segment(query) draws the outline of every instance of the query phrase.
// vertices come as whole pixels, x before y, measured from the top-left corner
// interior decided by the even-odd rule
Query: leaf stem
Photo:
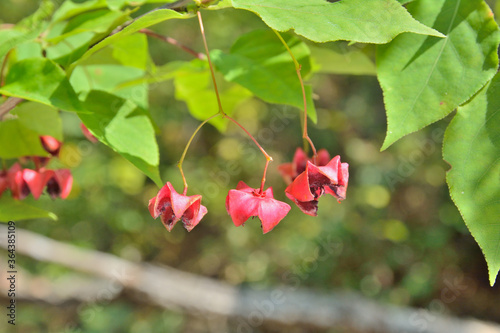
[[[147,29],[140,29],[139,32],[158,39],[175,46],[190,54],[199,59],[203,60],[207,59],[203,53],[199,53],[188,47],[184,45],[177,40],[168,36],[164,36],[157,33],[151,30]]]
[[[275,33],[287,50],[291,57],[295,66],[295,69],[301,86],[302,94],[304,105],[304,116],[303,129],[303,133],[302,137],[308,142],[311,147],[313,154],[313,160],[316,160],[317,154],[316,149],[313,143],[308,134],[307,125],[307,102],[304,84],[301,74],[301,66],[296,59],[288,45],[279,32],[273,29]]]

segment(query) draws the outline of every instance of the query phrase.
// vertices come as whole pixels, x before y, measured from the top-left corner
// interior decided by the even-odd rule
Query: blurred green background
[[[57,213],[59,221],[46,220],[20,221],[18,226],[76,246],[107,252],[135,262],[144,261],[226,281],[234,285],[271,286],[289,283],[290,272],[300,277],[300,287],[322,290],[344,290],[355,291],[375,300],[396,305],[428,308],[433,300],[441,300],[443,287],[458,279],[463,287],[454,301],[445,303],[445,314],[496,321],[500,318],[499,285],[489,288],[486,262],[449,196],[444,176],[448,166],[441,158],[442,136],[451,116],[401,140],[382,153],[378,151],[385,135],[386,121],[381,90],[375,77],[317,74],[309,79],[314,88],[319,122],[310,126],[309,133],[317,148],[326,148],[333,156],[339,154],[350,166],[350,177],[346,200],[339,205],[333,197],[321,197],[318,217],[305,216],[293,205],[291,213],[271,232],[263,236],[258,220],[249,220],[244,227],[235,228],[224,207],[226,193],[241,180],[253,187],[259,186],[264,159],[237,127],[230,125],[223,135],[210,125],[203,128],[188,153],[184,168],[190,187],[188,194],[201,194],[209,212],[191,233],[177,225],[169,234],[158,220],[153,220],[147,210],[147,202],[159,189],[131,164],[103,145],[89,143],[80,132],[78,117],[70,113],[63,113],[65,142],[59,163],[72,169],[75,181],[72,195],[65,201],[44,199],[32,203]],[[61,306],[23,302],[18,308],[19,332],[209,332],[206,323],[196,315],[159,308],[124,293],[112,302],[72,303]],[[272,186],[277,199],[290,203],[284,194],[285,185],[277,171],[277,165],[291,160],[296,148],[302,145],[299,109],[267,104],[252,98],[238,106],[234,117],[252,132],[274,159],[268,174],[267,186]],[[153,86],[150,92],[151,112],[160,129],[158,140],[160,146],[162,179],[181,189],[182,183],[176,164],[189,137],[199,123],[189,115],[185,103],[175,100],[173,85],[171,81]],[[209,47],[227,50],[242,33],[265,27],[258,17],[248,12],[226,9],[203,13]],[[192,19],[162,23],[152,29],[174,38],[200,52],[204,52],[197,22]],[[1,0],[0,5],[0,23],[14,23],[35,10],[38,4],[37,0]],[[31,274],[54,281],[73,272],[66,268],[20,256],[17,263]],[[170,45],[150,39],[150,51],[156,64],[161,65],[173,60],[190,60],[191,56]],[[327,239],[338,243],[338,251],[326,259],[317,257],[319,248]],[[373,58],[374,46],[327,43],[324,47],[358,48]],[[275,332],[281,329],[264,325],[255,332]],[[287,328],[289,332],[316,332],[305,327]],[[315,269],[307,269],[309,262],[316,262]],[[500,6],[489,0],[492,8]]]

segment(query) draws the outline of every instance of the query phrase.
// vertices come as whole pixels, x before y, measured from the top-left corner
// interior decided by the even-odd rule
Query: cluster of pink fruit
[[[178,221],[182,221],[186,229],[190,231],[196,226],[207,212],[207,208],[201,204],[202,195],[186,196],[188,186],[182,168],[182,164],[188,148],[193,138],[202,126],[212,119],[219,116],[231,121],[243,130],[258,147],[266,159],[262,180],[259,188],[252,188],[241,180],[235,189],[230,189],[226,199],[226,209],[236,226],[242,226],[251,216],[260,218],[263,233],[269,232],[287,215],[291,208],[288,204],[274,199],[272,188],[264,190],[267,168],[272,158],[243,126],[224,112],[218,91],[217,84],[205,36],[201,13],[197,12],[207,58],[220,110],[200,124],[191,137],[178,164],[184,183],[184,190],[182,194],[177,193],[171,183],[167,182],[158,193],[149,202],[149,211],[153,218],[160,218],[165,227],[170,231]],[[275,31],[276,35],[281,41],[293,60],[302,91],[304,106],[303,138],[310,145],[313,155],[311,160],[301,148],[297,148],[293,162],[281,165],[279,169],[285,180],[289,184],[285,191],[287,197],[293,201],[304,213],[313,216],[317,216],[318,200],[323,194],[329,194],[335,197],[339,202],[345,198],[349,175],[347,162],[342,164],[338,155],[331,159],[329,154],[324,148],[317,152],[307,132],[307,104],[304,84],[300,72],[301,67],[284,40],[279,33]]]
[[[46,167],[52,157],[58,157],[62,144],[60,141],[51,136],[40,136],[41,145],[50,156],[48,157],[36,156],[22,157],[8,169],[0,170],[0,198],[7,189],[10,190],[12,198],[18,200],[22,200],[30,194],[36,199],[39,199],[45,189],[49,196],[53,199],[58,198],[65,199],[70,193],[72,188],[73,178],[69,169],[59,169],[53,170]],[[82,132],[89,141],[94,143],[98,141],[83,124],[81,124]],[[35,169],[24,168],[20,165],[29,163],[30,161],[34,163]]]
[[[9,169],[0,171],[0,197],[5,190],[9,189],[13,198],[17,200],[23,200],[31,193],[35,199],[39,199],[45,188],[52,199],[59,197],[65,199],[71,191],[73,179],[69,169],[60,169],[54,170],[45,168],[51,157],[58,157],[61,146],[61,142],[50,136],[41,136],[40,140],[43,147],[50,155],[50,157],[32,156],[20,159],[24,164],[31,160],[35,165],[35,169],[23,168],[19,162],[14,163]]]
[[[335,197],[339,202],[345,198],[349,175],[347,162],[342,164],[338,155],[331,159],[329,153],[323,149],[310,160],[302,149],[297,148],[293,162],[280,165],[279,169],[283,177],[289,184],[285,191],[287,197],[293,201],[304,213],[313,216],[317,216],[318,200],[323,194],[329,194]],[[251,216],[256,216],[261,220],[263,233],[269,232],[287,215],[291,208],[288,204],[275,199],[271,187],[266,190],[250,187],[241,180],[236,188],[229,191],[226,200],[226,209],[236,226],[242,226]],[[170,182],[167,182],[157,195],[149,201],[149,211],[154,218],[160,217],[167,230],[171,231],[174,226],[178,221],[182,221],[186,229],[190,231],[196,226],[207,212],[207,208],[201,204],[201,195],[186,196],[185,192],[181,194],[177,193]]]

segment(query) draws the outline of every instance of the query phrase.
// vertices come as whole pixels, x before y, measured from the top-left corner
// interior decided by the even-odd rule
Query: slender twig
[[[219,108],[219,112],[220,112],[224,115],[226,115],[224,111],[223,110],[216,81],[215,79],[215,75],[213,67],[209,53],[208,45],[206,39],[203,23],[200,10],[199,12],[198,10],[197,14],[199,22],[201,34],[202,34],[204,45],[206,52],[208,62],[211,73],[213,83],[216,95]]]
[[[239,123],[237,121],[226,114],[223,116],[231,121],[241,128],[250,138],[256,145],[261,151],[265,157],[267,161],[270,161],[274,160],[272,158],[263,148],[251,134]]]
[[[207,58],[204,54],[197,52],[186,46],[181,43],[175,39],[168,36],[164,36],[157,33],[151,30],[147,29],[140,29],[139,32],[158,39],[175,46],[190,54],[199,59],[204,60]]]
[[[204,45],[211,74],[215,92],[216,94],[219,107],[219,112],[222,113],[223,117],[228,119],[234,123],[242,129],[251,139],[257,146],[265,156],[266,160],[272,161],[272,157],[268,154],[250,133],[240,124],[234,119],[227,115],[223,110],[218,89],[217,84],[215,77],[215,74],[209,53],[208,45],[206,39],[201,14],[199,11],[197,13],[199,21],[201,34],[202,34]]]
[[[312,141],[308,135],[307,126],[307,102],[304,84],[301,74],[301,66],[296,59],[291,50],[286,42],[279,33],[275,30],[273,30],[285,47],[290,55],[292,59],[295,66],[296,72],[301,86],[302,94],[304,105],[304,114],[303,135],[303,139],[307,140],[312,149],[313,155],[313,159],[316,159],[317,153],[315,147]]]
[[[20,103],[23,101],[24,101],[24,99],[15,97],[9,97],[4,103],[0,105],[0,120],[2,120],[5,114],[6,114],[9,112]]]
[[[223,114],[219,113],[221,112],[217,112],[217,113],[208,118],[199,125],[194,132],[188,141],[188,142],[177,165],[180,171],[183,180],[184,188],[184,195],[186,195],[188,186],[187,183],[182,167],[183,162],[187,153],[189,147],[195,136],[198,132],[207,122],[216,117]]]
[[[266,166],[264,169],[264,174],[262,177],[261,189],[260,192],[262,192],[264,185],[266,177],[267,167],[273,159],[255,139],[251,133],[239,123],[235,120],[227,115],[222,107],[222,103],[220,97],[219,90],[217,86],[217,82],[215,79],[215,72],[210,57],[210,53],[208,50],[208,45],[207,40],[205,34],[205,30],[203,26],[203,21],[201,17],[201,14],[198,10],[197,14],[200,25],[201,34],[203,38],[203,42],[207,56],[208,65],[210,68],[210,72],[212,77],[212,81],[214,86],[215,94],[217,97],[217,102],[219,106],[219,112],[210,117],[199,125],[196,129],[191,137],[188,142],[177,165],[181,173],[182,179],[184,183],[184,195],[186,194],[188,186],[182,168],[182,164],[186,155],[188,149],[192,142],[194,137],[198,132],[204,124],[219,115],[230,120],[242,129],[258,147],[262,153],[266,158]]]

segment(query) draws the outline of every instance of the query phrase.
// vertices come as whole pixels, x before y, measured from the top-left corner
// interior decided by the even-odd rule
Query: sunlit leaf
[[[332,49],[313,46],[309,46],[312,58],[316,66],[313,70],[319,73],[339,74],[350,75],[376,75],[376,67],[374,62],[364,53],[360,50],[343,50],[340,48]]]
[[[490,284],[494,285],[500,266],[500,132],[500,77],[498,73],[490,84],[479,93],[467,104],[458,108],[457,112],[446,131],[443,147],[443,157],[452,167],[446,174],[451,196],[461,213],[471,233],[481,248],[488,264]]]
[[[192,16],[188,14],[181,14],[175,11],[166,9],[158,9],[136,19],[134,22],[127,26],[122,30],[106,38],[91,48],[76,62],[68,69],[71,73],[73,69],[82,62],[98,51],[111,44],[140,30],[164,21],[170,19],[184,19]]]
[[[442,34],[418,22],[395,0],[344,0],[332,3],[324,0],[311,0],[307,1],[297,0],[232,0],[233,7],[252,11],[259,15],[268,26],[279,31],[286,31],[293,29],[298,34],[316,42],[323,42],[341,40],[345,40],[368,43],[386,43],[399,34],[406,32],[443,37]]]
[[[379,46],[377,56],[378,78],[383,89],[388,121],[387,136],[381,149],[385,149],[398,139],[444,117],[457,107],[465,102],[485,84],[496,72],[498,65],[497,49],[500,39],[498,28],[487,5],[481,0],[467,1],[421,0],[409,4],[408,9],[418,19],[447,35],[445,39],[413,34],[403,34],[387,45]]]
[[[10,68],[6,78],[6,85],[0,88],[0,93],[9,96],[21,98],[41,103],[68,111],[81,111],[81,105],[63,70],[50,60],[41,58],[31,58],[16,63]]]
[[[158,167],[159,163],[159,152],[155,136],[154,128],[151,122],[147,111],[130,101],[102,91],[91,91],[88,95],[84,103],[84,108],[89,113],[79,113],[81,119],[86,126],[98,139],[131,162],[155,182],[159,186],[163,185],[159,175]]]

